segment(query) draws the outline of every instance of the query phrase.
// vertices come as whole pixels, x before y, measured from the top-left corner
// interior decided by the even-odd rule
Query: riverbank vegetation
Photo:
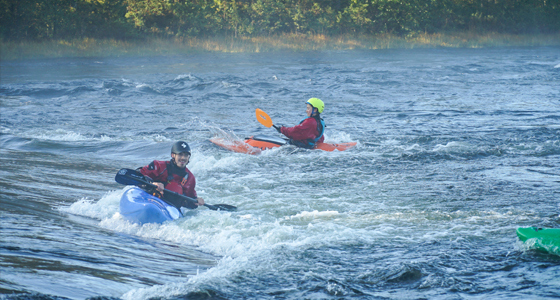
[[[180,54],[194,51],[261,52],[281,50],[375,49],[430,47],[477,47],[523,45],[558,45],[560,38],[560,0],[328,0],[111,0],[0,0],[0,35],[2,47],[2,59],[13,59],[31,57]]]

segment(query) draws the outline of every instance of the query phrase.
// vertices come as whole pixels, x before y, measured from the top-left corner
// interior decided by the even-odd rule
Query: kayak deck
[[[520,240],[526,244],[529,248],[554,254],[560,255],[560,228],[547,228],[528,227],[524,228],[519,228],[515,231]]]
[[[178,209],[159,198],[151,195],[137,187],[133,187],[125,192],[122,196],[120,202],[120,214],[127,220],[131,222],[140,224],[151,223],[161,223],[182,217],[182,213]]]
[[[283,146],[288,144],[286,140],[280,138],[260,135],[245,138],[245,141],[233,140],[221,137],[215,137],[209,140],[213,143],[221,147],[234,152],[250,154],[255,155],[260,153],[265,150]],[[346,143],[317,143],[313,149],[316,149],[326,151],[332,151],[336,150],[341,151],[347,150],[357,145],[357,142],[348,142]]]

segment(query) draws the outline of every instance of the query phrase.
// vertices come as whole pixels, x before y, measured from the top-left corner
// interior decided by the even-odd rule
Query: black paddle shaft
[[[146,180],[143,174],[134,170],[130,169],[122,169],[115,175],[115,181],[121,184],[126,185],[133,185],[141,187],[148,187],[152,188],[157,189],[157,186],[150,182]],[[172,205],[176,206],[178,208],[183,205],[185,201],[193,203],[198,203],[197,200],[181,194],[165,189],[164,190],[164,196],[166,201]],[[237,208],[231,205],[225,204],[210,205],[205,203],[204,206],[208,207],[209,209],[216,210],[235,211]]]

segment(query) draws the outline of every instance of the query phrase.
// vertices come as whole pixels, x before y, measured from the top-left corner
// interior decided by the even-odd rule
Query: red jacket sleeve
[[[166,175],[167,177],[166,166],[167,168],[166,162],[162,161],[154,161],[152,162],[146,166],[142,167],[139,171],[141,173],[146,176],[150,177],[153,181],[158,182],[166,182],[167,180]]]

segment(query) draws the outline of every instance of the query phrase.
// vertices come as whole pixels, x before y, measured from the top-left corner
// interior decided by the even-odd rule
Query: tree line
[[[113,38],[118,39],[141,38],[153,36],[164,37],[255,36],[286,34],[313,34],[336,35],[359,34],[391,34],[401,36],[417,33],[489,32],[515,34],[560,33],[560,0],[37,0],[0,0],[0,37],[9,40],[71,39],[76,38]]]

